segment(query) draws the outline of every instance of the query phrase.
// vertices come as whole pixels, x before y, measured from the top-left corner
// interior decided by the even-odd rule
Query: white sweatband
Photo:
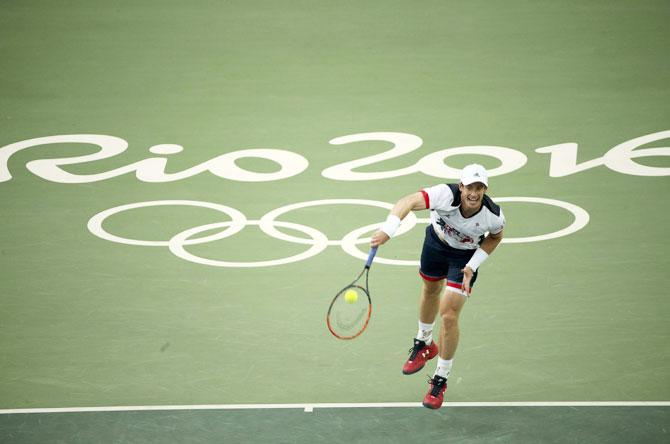
[[[482,248],[477,248],[477,249],[466,265],[466,266],[470,267],[475,272],[481,264],[488,258],[489,254],[485,252]]]
[[[388,235],[389,237],[393,237],[399,226],[400,226],[401,220],[400,218],[392,214],[390,214],[384,223],[381,227],[381,231]]]

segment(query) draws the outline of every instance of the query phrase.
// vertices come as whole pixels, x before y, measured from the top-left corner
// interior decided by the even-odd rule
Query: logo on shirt
[[[449,237],[461,243],[466,244],[474,243],[474,240],[470,237],[462,233],[453,227],[447,224],[442,218],[438,218],[437,223],[440,227],[445,237]]]

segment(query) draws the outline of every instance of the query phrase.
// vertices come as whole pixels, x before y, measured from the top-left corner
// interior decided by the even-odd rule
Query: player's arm
[[[497,234],[489,233],[484,239],[475,253],[462,271],[464,275],[463,282],[463,287],[466,292],[470,292],[470,282],[475,271],[488,257],[493,252],[503,239],[503,232],[502,230]]]
[[[500,233],[495,234],[489,233],[482,242],[479,248],[483,249],[489,256],[493,252],[503,239],[503,231],[498,232]]]
[[[371,239],[371,247],[377,247],[387,242],[397,229],[403,219],[408,215],[410,211],[426,210],[426,202],[424,196],[420,191],[406,196],[402,198],[395,204],[382,228],[373,235]]]

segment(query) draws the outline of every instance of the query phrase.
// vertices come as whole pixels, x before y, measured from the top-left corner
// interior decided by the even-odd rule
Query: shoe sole
[[[410,372],[406,372],[405,370],[402,370],[402,373],[405,375],[411,375],[416,373],[423,369],[425,367],[425,363],[424,365],[418,368],[414,371]]]
[[[436,410],[440,408],[442,406],[433,406],[429,404],[423,403],[422,404],[423,406],[427,408],[432,410]]]

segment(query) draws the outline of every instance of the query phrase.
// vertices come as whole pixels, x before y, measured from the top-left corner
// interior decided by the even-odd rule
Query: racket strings
[[[332,321],[332,325],[335,329],[347,334],[361,330],[366,325],[370,312],[369,298],[367,292],[360,286],[355,285],[347,287],[341,291],[336,298],[330,311],[329,315]],[[351,295],[351,291],[355,293],[355,299],[347,299],[347,294]]]
[[[364,331],[368,324],[372,313],[372,305],[369,290],[369,270],[376,251],[374,247],[369,254],[368,261],[364,267],[353,282],[338,292],[330,304],[326,318],[327,327],[334,336],[340,339],[353,339],[357,337]],[[365,273],[364,284],[360,281]]]
[[[361,322],[367,311],[364,307],[360,312],[357,317],[348,322],[340,317],[336,315],[336,324],[341,328],[345,330],[350,330]]]

